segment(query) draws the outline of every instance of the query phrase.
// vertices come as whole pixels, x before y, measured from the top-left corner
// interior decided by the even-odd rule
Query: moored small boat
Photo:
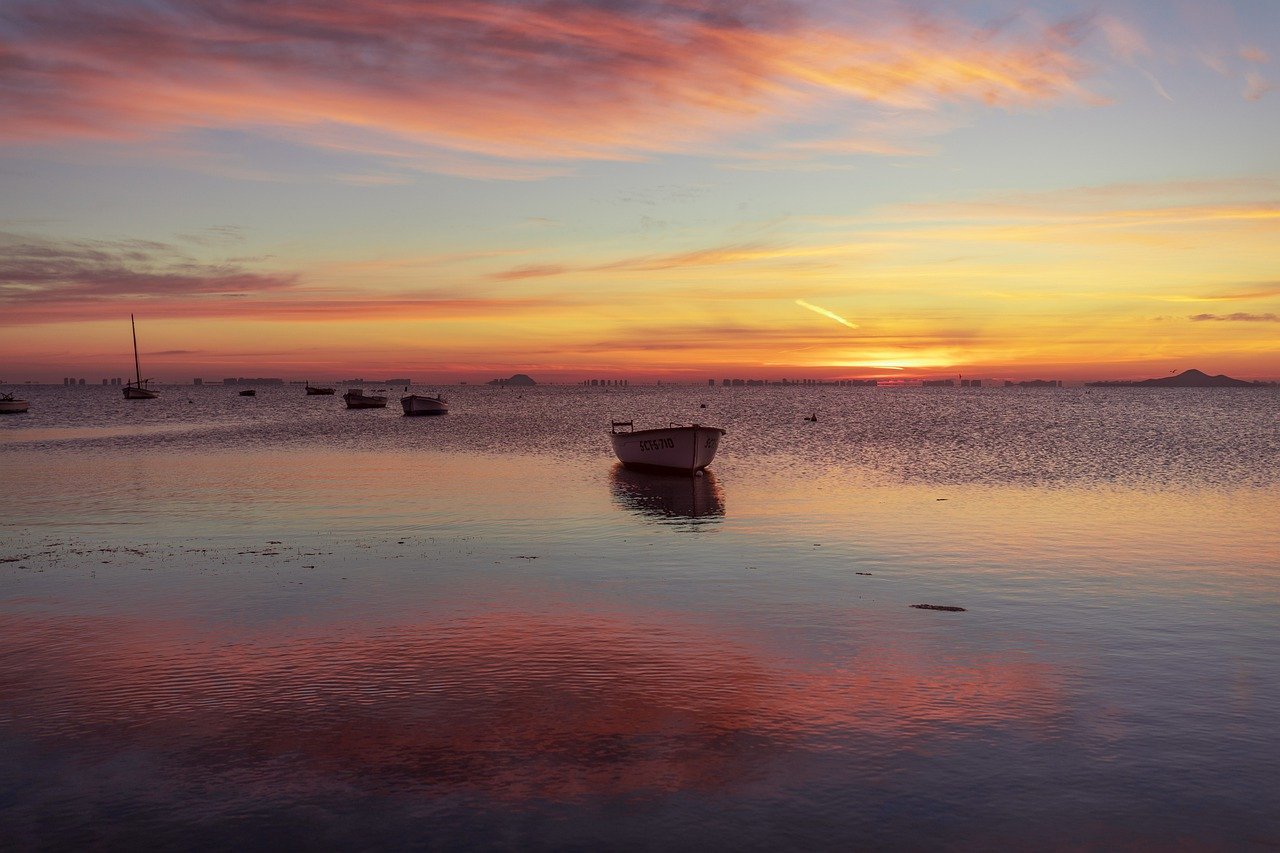
[[[442,415],[448,413],[448,403],[440,394],[434,397],[415,394],[410,394],[400,398],[404,414],[408,416],[425,415]]]
[[[131,313],[131,329],[133,340],[133,346],[135,358],[135,380],[127,383],[121,390],[125,399],[155,399],[160,395],[146,386],[151,380],[141,379],[136,336],[136,328],[133,315]]]
[[[376,395],[365,395],[362,389],[349,389],[343,396],[346,406],[351,409],[385,408],[387,403],[387,397]]]
[[[319,387],[310,386],[308,382],[305,386],[305,391],[306,395],[335,395],[335,388]]]
[[[158,393],[142,385],[135,385],[127,383],[121,390],[125,399],[155,399],[159,396]],[[141,380],[145,382],[149,380]]]
[[[29,405],[29,401],[15,398],[11,393],[0,395],[0,413],[23,413],[28,411]]]
[[[616,421],[611,424],[610,438],[615,453],[624,466],[633,469],[696,472],[706,468],[714,458],[720,438],[727,433],[724,429],[697,424],[689,425],[673,425],[666,428],[635,430],[632,421],[620,422]]]
[[[246,389],[238,392],[239,396],[248,397],[256,396],[256,389]]]

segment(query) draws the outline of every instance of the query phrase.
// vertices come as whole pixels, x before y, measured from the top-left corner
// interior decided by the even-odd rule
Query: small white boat
[[[0,396],[0,413],[23,413],[28,411],[29,405],[29,401],[22,399],[16,399],[13,394],[7,393]]]
[[[428,415],[441,415],[449,413],[447,402],[443,397],[438,395],[434,397],[414,394],[409,394],[400,399],[405,416]]]
[[[620,422],[616,421],[611,424],[610,437],[615,454],[625,467],[640,470],[660,470],[693,473],[706,468],[714,458],[720,438],[726,433],[725,429],[700,425],[672,425],[666,428],[635,430],[632,421]]]
[[[342,395],[348,409],[385,408],[387,403],[387,397],[375,395],[365,395],[362,389],[350,389]]]

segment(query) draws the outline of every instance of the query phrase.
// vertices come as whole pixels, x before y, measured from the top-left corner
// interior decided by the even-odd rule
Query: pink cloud
[[[451,156],[531,161],[582,158],[633,158],[664,151],[698,149],[737,131],[820,112],[823,105],[847,101],[928,110],[952,101],[1009,107],[1086,95],[1078,82],[1088,69],[1076,55],[1080,26],[1011,26],[999,31],[909,13],[894,5],[810,19],[803,4],[757,0],[726,9],[675,0],[613,4],[587,2],[517,3],[506,0],[464,0],[448,3],[383,0],[270,4],[239,0],[101,4],[68,0],[18,0],[0,12],[0,106],[6,116],[0,139],[11,143],[88,139],[129,141],[209,129],[247,129],[403,161],[418,169],[467,170]]]

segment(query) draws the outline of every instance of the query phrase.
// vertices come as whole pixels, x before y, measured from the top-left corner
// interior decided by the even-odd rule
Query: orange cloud
[[[736,131],[818,114],[832,101],[852,101],[919,110],[959,101],[1013,107],[1069,97],[1089,98],[1080,81],[1089,69],[1075,53],[1085,29],[1077,23],[1046,28],[1028,24],[995,31],[881,4],[872,14],[849,10],[810,17],[803,4],[764,0],[708,9],[671,0],[619,4],[514,2],[499,0],[424,3],[378,0],[356,4],[335,0],[285,5],[236,0],[87,5],[66,0],[21,0],[0,11],[8,38],[0,68],[1,139],[10,143],[84,139],[129,141],[211,129],[247,129],[341,150],[359,151],[415,169],[486,174],[503,160],[626,159],[663,151],[694,150]],[[354,180],[388,181],[392,175],[352,176]]]

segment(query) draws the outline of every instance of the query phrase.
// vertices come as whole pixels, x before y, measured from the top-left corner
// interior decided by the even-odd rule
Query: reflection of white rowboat
[[[29,403],[27,400],[17,399],[11,394],[0,395],[0,413],[23,413],[28,411]]]
[[[387,403],[387,398],[384,396],[372,395],[365,395],[362,389],[351,389],[342,395],[348,409],[385,408]]]
[[[681,426],[634,431],[632,422],[612,422],[610,437],[615,453],[624,466],[635,469],[675,470],[692,473],[703,469],[713,461],[720,438],[726,431],[719,428],[699,425]],[[628,428],[621,432],[620,427]]]
[[[401,398],[402,407],[405,415],[441,415],[449,413],[447,403],[441,396],[432,397],[414,394],[410,394]]]
[[[712,524],[720,522],[725,515],[724,499],[713,472],[707,469],[701,477],[691,477],[683,472],[668,472],[662,473],[631,470],[618,464],[611,473],[611,483],[614,501],[623,507],[643,517],[669,523],[692,522],[696,524]]]

